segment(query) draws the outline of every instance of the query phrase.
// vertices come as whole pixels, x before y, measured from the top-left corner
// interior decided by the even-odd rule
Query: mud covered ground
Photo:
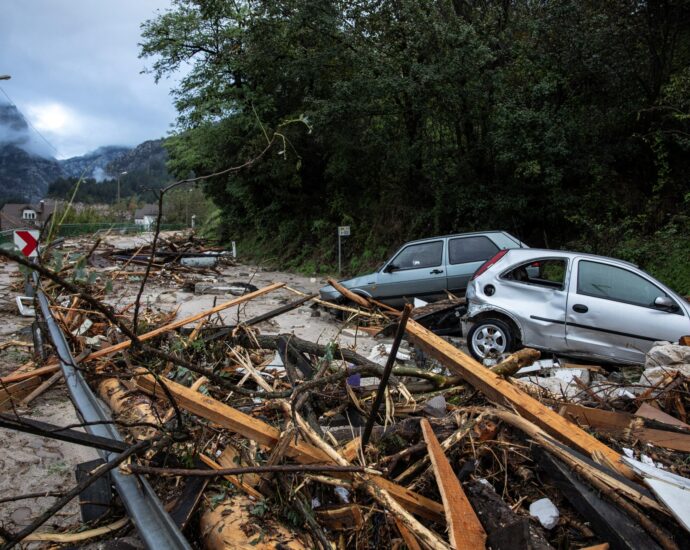
[[[0,468],[3,474],[0,478],[0,496],[7,497],[41,491],[61,491],[75,485],[74,471],[77,464],[97,458],[97,453],[89,448],[0,428]],[[292,333],[309,341],[325,343],[334,339],[367,357],[380,342],[353,328],[345,327],[328,312],[305,305],[257,326],[265,334]],[[231,295],[200,295],[181,289],[181,285],[169,276],[152,277],[144,293],[142,303],[154,310],[171,311],[177,309],[177,318],[189,316],[233,299]],[[14,266],[6,263],[0,267],[0,343],[19,339],[31,342],[31,318],[19,316],[15,301],[18,291],[10,286],[19,287],[23,277]],[[211,274],[204,278],[208,282],[222,284],[233,282],[250,283],[260,288],[275,282],[283,282],[295,289],[308,293],[316,292],[325,284],[324,280],[282,272],[266,270],[258,266],[236,265],[221,268],[221,275]],[[58,383],[19,413],[62,426],[79,422],[63,382]],[[224,324],[233,324],[271,310],[299,297],[284,288],[257,298],[239,307],[230,308],[218,314]],[[26,525],[55,500],[49,497],[0,504],[0,524],[13,532]],[[118,279],[106,300],[113,305],[124,306],[135,300],[140,279]],[[7,375],[31,358],[31,348],[11,348],[0,353],[0,375]],[[44,526],[42,530],[78,525],[80,521],[78,502],[74,500]],[[148,237],[110,237],[104,240],[123,249],[140,246]],[[83,249],[89,241],[83,238],[65,242],[64,250],[76,252]]]

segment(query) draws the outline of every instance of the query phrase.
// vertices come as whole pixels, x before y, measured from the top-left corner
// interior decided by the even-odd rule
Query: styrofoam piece
[[[558,523],[560,515],[557,508],[549,498],[542,498],[532,503],[529,508],[529,512],[531,516],[536,517],[544,528],[549,530],[555,527]]]

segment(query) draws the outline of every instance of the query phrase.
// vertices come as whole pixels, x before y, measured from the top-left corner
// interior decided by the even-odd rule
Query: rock
[[[529,508],[529,512],[532,517],[536,517],[544,528],[549,530],[553,528],[558,524],[559,518],[559,512],[557,508],[549,498],[543,498],[532,503]]]
[[[174,292],[172,293],[162,293],[157,296],[155,300],[158,303],[172,304],[177,303],[177,299]]]
[[[12,512],[11,517],[12,522],[16,524],[22,526],[30,524],[32,512],[31,508],[23,506],[18,508]]]
[[[434,397],[427,402],[424,407],[423,411],[432,416],[437,417],[444,417],[446,413],[446,402],[445,398],[441,395]]]
[[[690,347],[674,344],[657,342],[649,351],[646,356],[645,367],[648,369],[661,366],[686,366],[690,367]]]

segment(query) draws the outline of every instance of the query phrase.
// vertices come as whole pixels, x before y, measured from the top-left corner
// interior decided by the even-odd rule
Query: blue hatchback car
[[[400,306],[416,297],[428,301],[433,301],[446,298],[446,291],[459,295],[463,295],[470,279],[475,271],[487,260],[503,249],[528,248],[520,240],[503,231],[487,231],[434,237],[409,242],[405,244],[375,272],[342,281],[342,285],[360,295],[373,298],[393,306]],[[329,285],[320,289],[321,298],[330,301],[339,301],[343,299],[338,291]]]

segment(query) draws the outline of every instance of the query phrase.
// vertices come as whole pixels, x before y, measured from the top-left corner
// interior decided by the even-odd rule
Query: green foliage
[[[239,241],[241,249],[313,274],[333,269],[336,264],[336,226],[350,224],[354,233],[345,243],[345,261],[350,271],[369,270],[404,240],[436,234],[483,229],[506,229],[533,245],[557,247],[578,243],[598,251],[617,253],[627,227],[635,231],[649,265],[682,284],[682,277],[656,261],[654,247],[666,242],[677,217],[689,216],[690,118],[690,8],[683,0],[586,2],[580,0],[459,2],[402,0],[397,2],[285,0],[262,2],[207,0],[173,0],[172,9],[143,24],[142,56],[154,59],[150,71],[159,79],[188,67],[175,93],[180,131],[167,141],[171,169],[178,177],[216,173],[234,165],[246,167],[208,179],[203,188],[222,212],[210,218],[221,239]],[[274,134],[275,146],[263,152]]]

